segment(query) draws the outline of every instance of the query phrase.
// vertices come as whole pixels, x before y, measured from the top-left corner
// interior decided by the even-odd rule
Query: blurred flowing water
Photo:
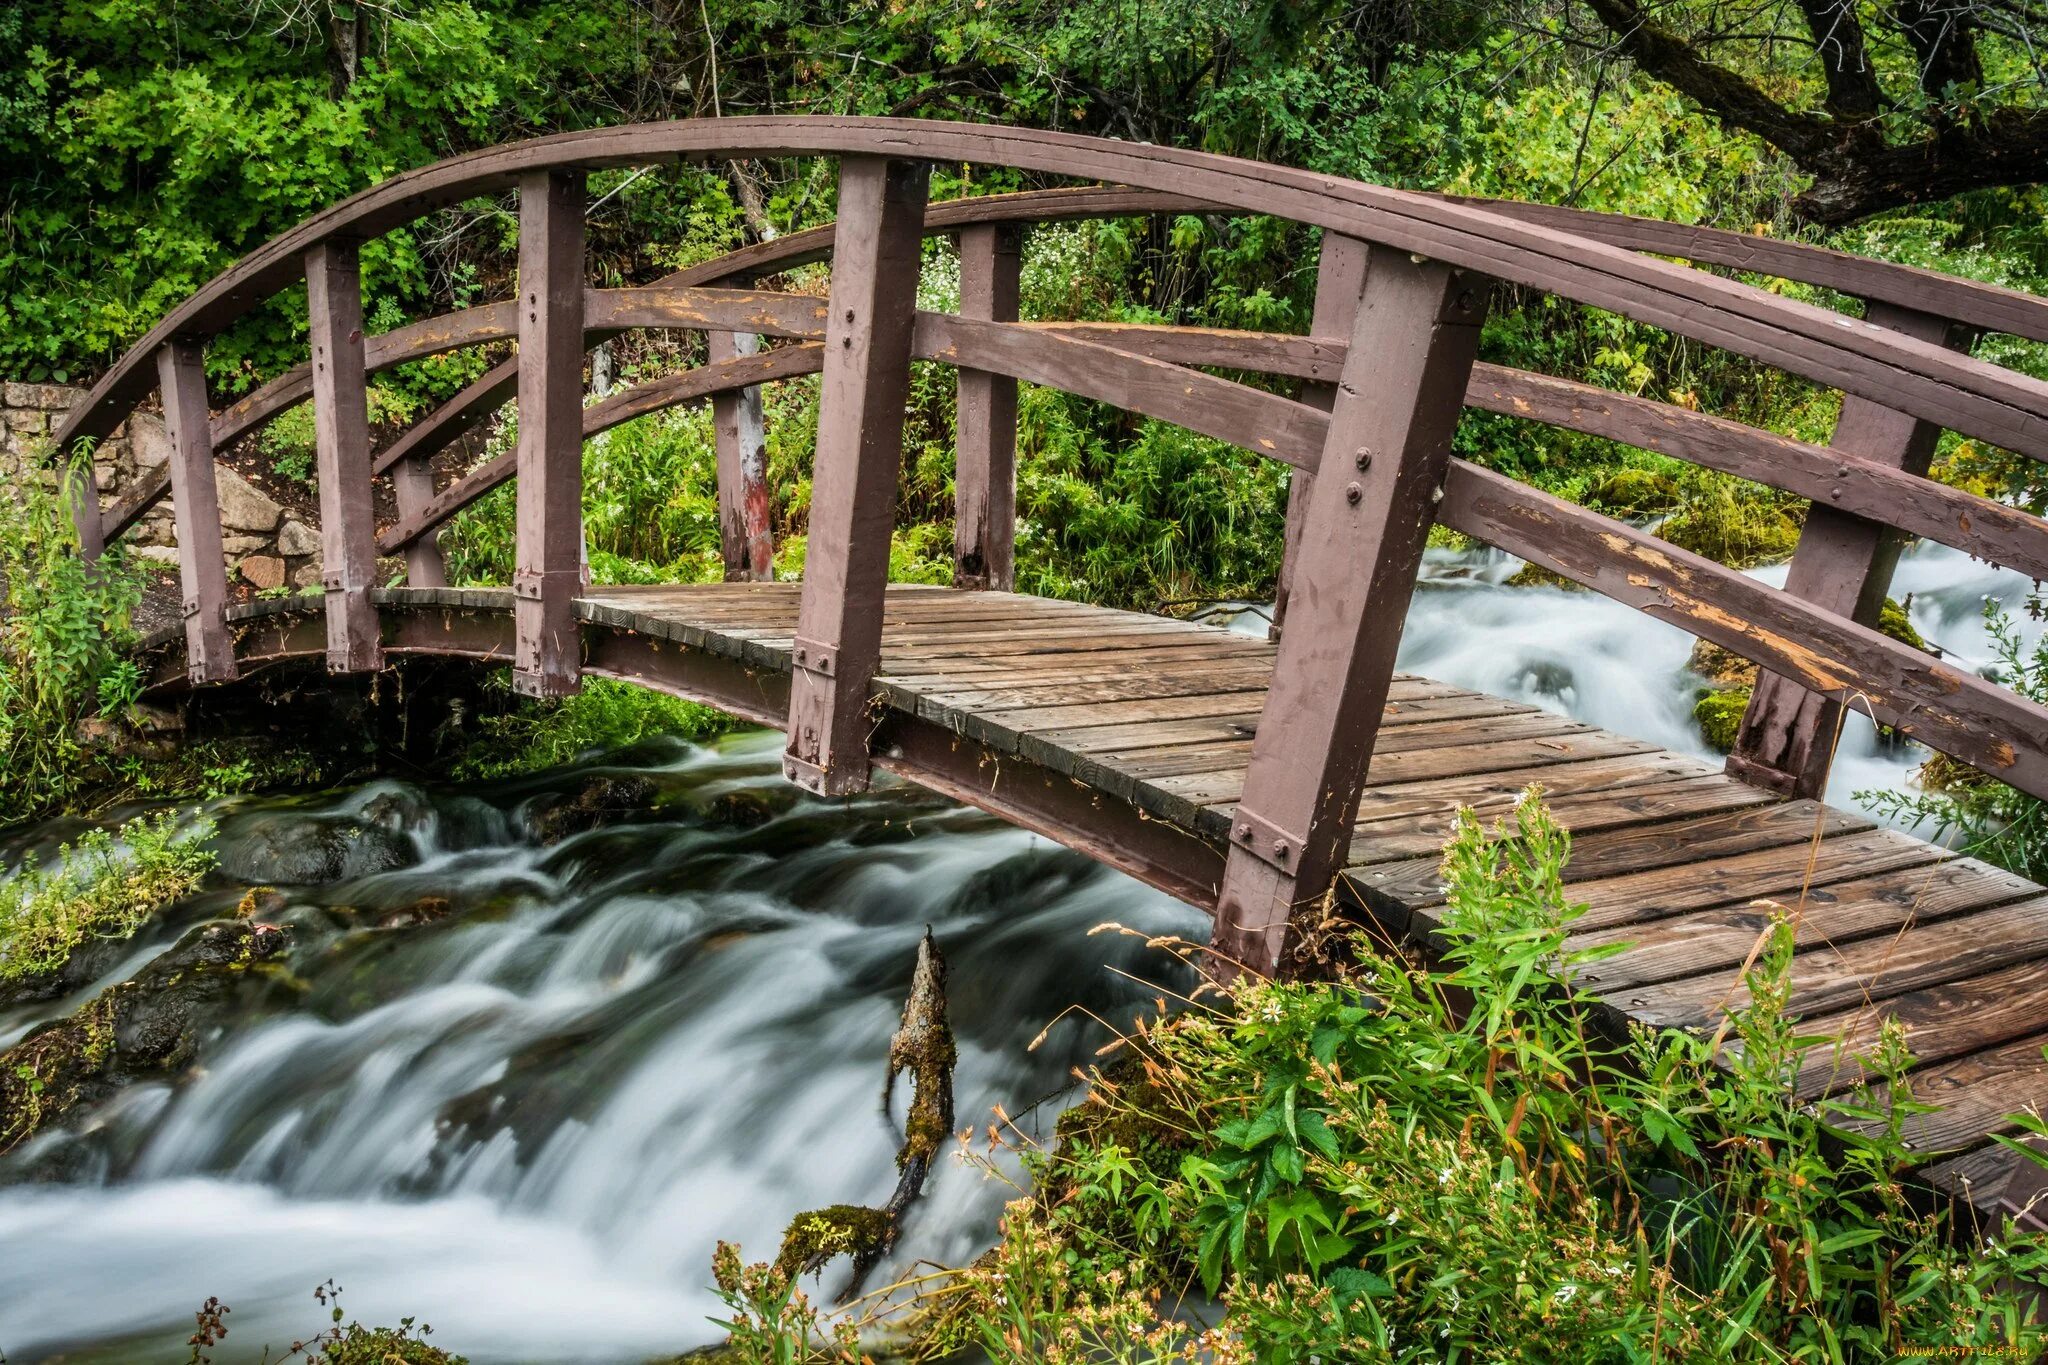
[[[352,1316],[380,1324],[419,1314],[446,1345],[479,1360],[639,1360],[713,1340],[710,1256],[721,1237],[769,1260],[789,1217],[806,1208],[887,1198],[900,1131],[881,1114],[884,1057],[907,991],[917,940],[931,925],[947,955],[961,1122],[980,1123],[996,1102],[1041,1135],[1106,1033],[1076,1016],[1030,1053],[1026,1042],[1070,1005],[1126,1022],[1156,994],[1118,971],[1183,986],[1170,959],[1133,938],[1088,931],[1112,920],[1152,933],[1205,934],[1207,921],[1189,908],[997,820],[898,785],[838,805],[803,800],[779,778],[780,737],[756,732],[707,747],[656,745],[629,768],[566,771],[529,787],[430,790],[389,782],[301,800],[246,799],[217,807],[224,867],[236,867],[336,824],[399,832],[407,865],[319,887],[291,888],[274,918],[294,931],[289,965],[304,987],[222,1017],[199,1074],[182,1085],[136,1084],[100,1110],[83,1132],[32,1140],[0,1172],[20,1182],[0,1191],[0,1346],[15,1365],[46,1358],[180,1360],[195,1306],[217,1294],[233,1308],[224,1364],[317,1328],[312,1286],[332,1275]],[[894,1260],[966,1262],[988,1246],[1008,1186],[946,1158],[939,1163]],[[654,779],[660,811],[541,847],[521,812],[537,798],[608,771]],[[421,928],[364,928],[428,896],[450,901],[447,917]],[[242,888],[228,879],[181,915],[183,924],[227,911]],[[76,1006],[75,999],[0,1018],[0,1037]],[[136,949],[142,961],[176,936],[176,922]]]
[[[714,1340],[708,1262],[721,1237],[766,1260],[794,1212],[839,1202],[881,1202],[893,1184],[897,1131],[879,1107],[884,1057],[927,924],[948,955],[961,1122],[980,1122],[997,1103],[1041,1135],[1105,1032],[1071,1015],[1033,1052],[1026,1041],[1070,1006],[1122,1023],[1155,995],[1131,976],[1181,986],[1170,961],[1133,938],[1088,932],[1112,919],[1148,933],[1204,934],[1201,915],[1031,835],[897,784],[841,804],[804,800],[778,778],[776,735],[750,733],[708,747],[662,743],[520,784],[421,787],[386,781],[332,794],[216,802],[224,867],[248,874],[337,828],[376,833],[400,866],[288,892],[268,916],[292,928],[291,983],[254,992],[216,1019],[198,1072],[181,1084],[134,1084],[77,1127],[28,1143],[0,1166],[0,1349],[12,1360],[182,1360],[193,1308],[212,1294],[234,1307],[223,1365],[320,1326],[310,1289],[331,1275],[363,1322],[423,1316],[444,1344],[479,1361],[634,1361]],[[1492,552],[1430,552],[1401,648],[1402,669],[1527,701],[1680,751],[1706,754],[1691,718],[1690,636],[1592,594],[1503,585],[1521,562]],[[1920,630],[1968,667],[1985,663],[1984,600],[2019,611],[2028,585],[1938,546],[1909,553],[1895,582]],[[947,1160],[939,1165],[894,1261],[965,1262],[987,1246],[1009,1186]],[[605,775],[651,779],[656,810],[546,847],[533,834],[536,808]],[[229,912],[246,884],[224,874],[74,998],[0,1012],[1,1043],[134,973],[194,923]],[[1861,719],[1852,721],[1830,797],[1904,783],[1920,754],[1883,747]],[[77,832],[76,822],[53,822],[0,841],[9,864]],[[420,928],[377,928],[390,914],[438,896],[448,913]],[[1264,632],[1248,610],[1232,624]]]

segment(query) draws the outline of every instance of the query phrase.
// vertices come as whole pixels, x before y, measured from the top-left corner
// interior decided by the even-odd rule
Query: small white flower
[[[1559,1303],[1569,1302],[1578,1293],[1578,1286],[1568,1282],[1559,1287],[1554,1293],[1554,1300]]]
[[[1447,1185],[1455,1173],[1455,1166],[1446,1166],[1438,1171],[1437,1176],[1440,1185]]]
[[[1395,1207],[1388,1215],[1386,1219],[1386,1223],[1391,1226],[1397,1224],[1401,1215],[1399,1209]]]

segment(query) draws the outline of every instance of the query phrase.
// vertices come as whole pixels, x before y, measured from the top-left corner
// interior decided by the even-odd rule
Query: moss
[[[1919,650],[1927,651],[1929,647],[1926,641],[1912,624],[1906,607],[1895,599],[1887,597],[1881,607],[1876,627],[1879,632]]]
[[[1778,562],[1790,556],[1797,544],[1801,528],[1800,522],[1766,496],[1737,495],[1724,488],[1710,491],[1687,502],[1658,525],[1655,533],[1666,542],[1733,568],[1744,569]]]
[[[1596,508],[1625,515],[1647,516],[1667,512],[1680,505],[1685,496],[1677,481],[1668,475],[1640,468],[1621,468],[1595,483],[1588,491],[1586,501]]]
[[[1759,674],[1758,664],[1729,649],[1705,640],[1697,640],[1688,661],[1688,668],[1696,674],[1720,686],[1754,687]]]
[[[80,1106],[98,1100],[122,1082],[144,1075],[168,1073],[183,1068],[194,1057],[204,1026],[203,1015],[241,976],[279,956],[289,944],[289,935],[277,926],[236,920],[210,924],[192,934],[133,979],[107,989],[68,1018],[46,1024],[0,1054],[0,1155]]]
[[[1585,591],[1584,585],[1555,572],[1534,563],[1525,563],[1522,568],[1505,580],[1506,585],[1514,587],[1544,587],[1575,591]]]
[[[423,1331],[418,1333],[408,1325],[400,1328],[367,1328],[351,1323],[336,1337],[325,1343],[317,1359],[325,1365],[467,1365],[466,1359],[449,1353],[422,1340]]]
[[[1693,714],[1708,745],[1724,753],[1733,749],[1751,697],[1751,689],[1747,687],[1732,687],[1705,692],[1696,701]]]
[[[1996,780],[1975,767],[1935,750],[1923,763],[1917,773],[1917,783],[1925,791],[1952,796],[1965,797],[1995,788],[2000,785]]]
[[[895,1237],[895,1221],[886,1210],[859,1205],[841,1204],[799,1214],[787,1227],[775,1264],[777,1271],[789,1277],[815,1272],[838,1255],[848,1255],[858,1263],[884,1253]]]

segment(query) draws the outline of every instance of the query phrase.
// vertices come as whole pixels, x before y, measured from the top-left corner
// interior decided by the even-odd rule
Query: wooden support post
[[[561,696],[580,690],[580,636],[573,603],[581,585],[582,535],[581,505],[584,326],[585,183],[581,172],[534,172],[523,178],[520,187],[519,321],[514,688],[525,696]]]
[[[1729,774],[1756,786],[1789,796],[1819,799],[1824,794],[1842,716],[1842,704],[1766,670],[1761,672],[1726,766]],[[1903,542],[1902,532],[1816,502],[1810,509],[1788,570],[1785,592],[1868,627],[1876,625]],[[1942,429],[1858,397],[1845,395],[1830,446],[1921,476],[1927,472]],[[1933,315],[1875,301],[1867,305],[1866,320],[1913,338],[1965,350],[1974,338],[1970,329]]]
[[[1369,256],[1365,242],[1326,231],[1322,240],[1310,335],[1343,337],[1351,334]],[[1269,638],[1280,639],[1287,610],[1294,567],[1300,553],[1300,543],[1314,479],[1306,470],[1294,469],[1291,474],[1280,571],[1277,579]],[[1312,381],[1303,384],[1300,401],[1330,412],[1336,396],[1336,385]]]
[[[865,789],[869,778],[866,707],[879,658],[883,603],[902,445],[928,171],[926,164],[850,156],[842,164],[806,562],[796,634],[785,774],[812,793],[834,795]]]
[[[397,462],[390,470],[398,516],[403,523],[424,511],[435,495],[434,478],[430,459],[408,457]],[[413,587],[447,587],[445,562],[434,531],[415,538],[405,549],[407,565],[406,582]]]
[[[726,581],[769,581],[773,579],[772,499],[767,480],[764,420],[760,387],[755,386],[713,395],[721,553]],[[711,332],[706,335],[710,363],[756,354],[761,346],[757,335]],[[726,282],[737,289],[751,287],[751,280],[737,279]]]
[[[105,547],[104,523],[92,463],[88,460],[79,472],[81,476],[71,481],[68,490],[71,518],[81,557],[89,563],[99,558]],[[67,453],[60,451],[55,454],[55,464],[61,478],[69,478],[71,471],[71,462]]]
[[[233,681],[239,673],[224,615],[228,593],[202,348],[198,341],[175,337],[158,352],[159,377],[170,449],[169,470],[181,581],[188,674],[194,684]]]
[[[376,556],[358,248],[354,242],[333,240],[311,247],[306,256],[318,496],[322,526],[323,586],[325,590],[328,669],[338,673],[372,671],[382,664],[378,617],[370,594],[375,585]]]
[[[1359,293],[1350,344],[1304,520],[1288,628],[1282,635],[1232,834],[1212,941],[1225,957],[1264,974],[1288,966],[1296,910],[1324,895],[1343,865],[1413,586],[1446,471],[1483,318],[1487,284],[1443,265],[1376,248]]]
[[[964,368],[957,371],[955,586],[963,589],[1009,591],[1014,587],[1015,469],[1017,382],[1012,378]],[[1018,320],[1022,230],[1012,223],[970,226],[959,234],[960,286],[959,313],[965,318],[1010,322]]]

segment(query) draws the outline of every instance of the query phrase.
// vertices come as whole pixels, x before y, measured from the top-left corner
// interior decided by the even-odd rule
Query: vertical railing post
[[[581,172],[533,172],[520,183],[518,394],[514,689],[525,696],[569,695],[580,688],[580,636],[573,603],[581,583],[582,408],[584,340],[585,181]]]
[[[422,511],[435,495],[434,478],[430,460],[408,457],[397,461],[390,469],[397,513],[403,521]],[[445,561],[433,530],[414,538],[404,551],[407,564],[406,583],[413,587],[445,587],[447,583]]]
[[[310,248],[305,258],[308,299],[316,448],[316,477],[322,527],[323,586],[325,593],[328,669],[334,672],[366,672],[382,666],[379,627],[371,592],[375,585],[376,555],[359,262],[356,243],[332,239]]]
[[[1344,337],[1351,333],[1368,259],[1367,245],[1357,239],[1325,231],[1321,245],[1310,335]],[[1282,633],[1314,476],[1298,468],[1291,473],[1280,571],[1277,579],[1269,637],[1277,640]],[[1302,386],[1301,401],[1329,412],[1335,399],[1336,386],[1311,380]]]
[[[1213,943],[1226,958],[1266,974],[1286,966],[1296,909],[1324,895],[1343,864],[1390,682],[1403,623],[1443,482],[1476,348],[1487,295],[1485,281],[1390,249],[1374,249],[1364,277],[1326,440],[1308,497],[1288,627],[1279,639],[1274,675],[1258,726],[1221,885]]]
[[[1756,786],[1790,796],[1818,798],[1824,793],[1842,713],[1842,704],[1765,670],[1761,672],[1726,766],[1729,774]],[[1785,592],[1869,627],[1877,622],[1903,542],[1901,532],[1816,502],[1811,506],[1788,570]],[[1830,446],[1918,475],[1926,474],[1942,429],[1860,397],[1845,395]],[[1873,300],[1867,304],[1866,321],[1916,339],[1965,350],[1974,338],[1971,330],[1939,317]]]
[[[197,340],[175,337],[157,353],[161,394],[170,449],[169,470],[181,581],[188,678],[195,684],[226,682],[237,678],[238,670],[224,614],[228,592],[202,348]]]
[[[955,586],[964,589],[1010,591],[1014,585],[1015,475],[1017,384],[1013,378],[964,368],[957,371]],[[1011,322],[1018,320],[1022,231],[1015,223],[970,226],[959,233],[959,313],[966,318]]]
[[[772,501],[767,480],[765,438],[761,389],[754,386],[713,395],[714,424],[721,554],[725,581],[770,581],[773,577]],[[761,339],[754,334],[707,333],[708,361],[715,363],[758,353]],[[722,282],[736,288],[751,287],[751,281],[739,278]]]
[[[869,776],[865,708],[879,659],[883,602],[901,454],[928,172],[925,164],[851,156],[842,163],[808,539],[796,635],[785,773],[805,789],[830,796],[865,789]]]

